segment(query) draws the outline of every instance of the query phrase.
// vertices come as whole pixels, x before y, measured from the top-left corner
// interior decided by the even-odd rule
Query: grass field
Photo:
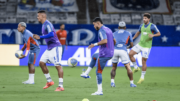
[[[110,87],[110,74],[111,68],[106,67],[103,72],[103,90],[104,96],[91,96],[91,93],[94,93],[97,89],[95,72],[95,68],[90,72],[91,79],[84,79],[80,77],[83,67],[78,67],[72,68],[68,67],[64,67],[64,85],[65,91],[61,92],[56,92],[54,91],[58,85],[58,81],[57,72],[54,67],[49,67],[51,77],[56,84],[46,90],[42,89],[46,83],[46,79],[41,70],[42,69],[37,66],[35,76],[35,85],[26,85],[21,82],[28,79],[28,71],[27,67],[18,67],[4,66],[0,66],[0,101],[82,101],[83,98],[87,98],[91,101],[151,101],[155,100],[160,101],[180,101],[180,68],[148,68],[145,78],[145,82],[143,84],[137,85],[137,88],[130,88],[129,81],[126,72],[125,68],[118,68],[116,74],[115,81],[116,85],[115,89]],[[137,83],[141,74],[140,72],[134,74],[134,82]]]

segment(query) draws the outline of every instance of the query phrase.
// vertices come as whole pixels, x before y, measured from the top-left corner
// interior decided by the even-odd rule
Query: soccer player
[[[148,13],[144,13],[143,17],[143,21],[144,23],[140,25],[139,30],[134,36],[133,39],[137,38],[141,33],[141,38],[139,43],[133,47],[129,54],[130,58],[130,59],[132,62],[134,66],[133,73],[134,73],[140,70],[141,69],[137,66],[135,58],[133,57],[134,55],[139,53],[142,52],[142,71],[140,79],[137,83],[140,84],[144,81],[144,77],[146,72],[146,68],[147,68],[146,62],[149,56],[152,45],[152,43],[153,37],[157,37],[161,35],[158,29],[155,24],[150,23],[150,19],[151,15]]]
[[[63,24],[60,25],[60,31],[59,29],[56,33],[60,42],[62,45],[62,57],[65,49],[65,45],[67,50],[66,37],[67,39],[67,34],[66,30],[63,29],[65,29],[65,25]]]
[[[129,57],[127,51],[127,46],[127,45],[130,40],[130,47],[128,47],[129,48],[133,47],[133,41],[132,36],[129,32],[125,30],[126,28],[126,23],[124,21],[120,21],[119,24],[118,30],[119,28],[119,30],[113,33],[114,38],[115,46],[114,54],[112,60],[112,65],[113,65],[111,73],[111,87],[115,87],[115,83],[114,80],[116,73],[117,65],[119,61],[119,57],[121,60],[122,64],[124,64],[125,68],[126,66],[128,76],[130,80],[130,87],[136,87],[136,86],[133,82],[133,74],[130,66],[130,62]]]
[[[21,59],[27,56],[29,52],[28,64],[29,72],[29,79],[26,81],[25,81],[21,83],[28,84],[34,84],[34,76],[35,70],[34,65],[39,54],[40,50],[39,44],[38,44],[37,40],[33,38],[33,34],[28,30],[26,28],[26,23],[24,22],[20,22],[18,25],[18,31],[22,33],[24,42],[25,42],[23,48],[20,50],[24,51],[26,49],[25,55],[23,55],[20,57],[18,58]]]
[[[90,94],[93,95],[103,95],[102,88],[102,72],[105,66],[107,61],[111,59],[114,53],[114,48],[113,35],[112,31],[108,27],[104,26],[102,20],[98,17],[96,17],[93,21],[94,28],[97,30],[98,30],[98,38],[99,42],[94,44],[89,45],[89,49],[93,48],[95,46],[99,46],[99,53],[93,54],[90,65],[86,71],[84,72],[86,73],[81,74],[81,77],[86,78],[90,78],[89,73],[95,65],[96,63],[96,59],[98,63],[97,64],[96,73],[97,81],[97,85],[98,89],[97,92]]]
[[[42,32],[43,36],[34,35],[33,37],[36,39],[45,39],[45,40],[47,44],[47,49],[43,54],[41,57],[39,64],[47,80],[46,86],[42,89],[46,89],[53,85],[54,85],[54,83],[51,78],[49,72],[49,71],[46,65],[47,62],[53,63],[56,68],[58,72],[59,80],[59,85],[56,89],[55,91],[64,91],[63,84],[63,70],[60,63],[61,63],[62,48],[57,36],[55,30],[53,26],[46,18],[46,12],[44,11],[39,11],[37,15],[37,18],[39,22],[43,24],[42,27]]]

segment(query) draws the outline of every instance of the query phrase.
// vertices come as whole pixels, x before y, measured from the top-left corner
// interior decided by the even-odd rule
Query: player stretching
[[[149,56],[152,45],[152,38],[155,37],[159,36],[161,35],[158,29],[155,24],[150,23],[150,14],[148,13],[144,13],[143,17],[143,21],[144,23],[140,25],[139,31],[137,32],[133,38],[133,39],[137,38],[141,33],[141,38],[139,43],[133,47],[129,54],[131,60],[134,66],[133,73],[138,71],[141,69],[137,66],[135,58],[133,57],[134,55],[140,53],[138,52],[142,52],[142,71],[140,79],[138,82],[138,84],[140,84],[144,81],[144,77],[146,72],[146,68],[147,68],[146,62]]]
[[[43,36],[34,35],[34,38],[37,39],[43,38],[46,41],[48,48],[43,54],[40,60],[39,64],[47,80],[47,84],[46,85],[43,89],[46,89],[51,86],[55,84],[54,83],[51,78],[49,72],[49,71],[46,65],[47,62],[50,62],[54,64],[58,72],[59,80],[59,85],[55,91],[64,91],[63,84],[63,70],[60,63],[61,63],[62,48],[60,43],[57,37],[56,33],[52,24],[46,19],[46,15],[45,11],[39,11],[37,15],[37,17],[38,21],[42,23],[43,24],[42,27],[42,32]]]
[[[111,30],[112,29],[108,29],[110,28],[104,26],[102,20],[98,17],[96,17],[93,21],[94,28],[97,30],[98,30],[98,38],[99,42],[94,44],[89,45],[89,49],[93,48],[95,46],[99,45],[99,53],[93,54],[90,65],[86,71],[86,72],[80,75],[82,76],[80,77],[89,78],[91,77],[88,75],[91,70],[95,65],[96,63],[96,59],[98,62],[96,70],[96,74],[98,90],[97,92],[90,94],[93,95],[103,95],[102,88],[102,72],[105,66],[107,61],[111,59],[114,53],[114,49],[113,34]]]
[[[25,43],[22,49],[20,50],[24,51],[26,49],[25,55],[23,55],[20,57],[18,58],[21,59],[27,56],[29,52],[28,66],[29,70],[29,79],[26,81],[22,83],[27,84],[34,84],[34,76],[35,70],[34,65],[39,54],[40,50],[39,43],[38,45],[37,39],[36,41],[33,37],[33,34],[28,30],[26,28],[26,23],[22,22],[21,21],[18,25],[18,28],[17,28],[19,32],[21,32],[23,36],[23,41],[24,39]]]
[[[133,46],[133,41],[132,36],[129,32],[124,29],[126,29],[126,25],[124,21],[120,21],[122,22],[119,22],[119,26],[118,28],[119,30],[114,33],[113,34],[114,38],[114,42],[116,42],[115,46],[114,55],[112,59],[112,65],[113,65],[111,73],[111,87],[115,87],[115,83],[114,80],[116,72],[118,61],[119,63],[119,57],[121,60],[122,64],[124,64],[125,68],[126,66],[128,76],[130,80],[130,87],[136,87],[136,86],[133,82],[133,74],[130,66],[130,62],[129,57],[127,52],[127,48],[126,50],[128,42],[130,41],[130,46],[129,48]]]

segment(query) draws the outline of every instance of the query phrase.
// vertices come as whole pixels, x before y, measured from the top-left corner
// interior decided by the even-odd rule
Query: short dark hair
[[[59,25],[61,26],[65,24],[63,23],[61,24]]]
[[[148,18],[149,20],[151,16],[149,13],[144,13],[144,15],[143,16]]]
[[[93,22],[98,22],[99,21],[102,25],[103,23],[100,17],[97,17],[93,19]]]
[[[42,10],[41,10],[37,12],[40,13],[45,13],[46,15],[46,11]]]
[[[117,28],[121,29],[125,29],[126,27],[127,26],[121,27],[120,26]]]

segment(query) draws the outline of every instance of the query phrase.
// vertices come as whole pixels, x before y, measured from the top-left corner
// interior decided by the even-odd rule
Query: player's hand
[[[153,38],[155,36],[153,34],[149,34],[149,38]]]
[[[88,46],[88,49],[90,49],[94,47],[94,44],[92,44]]]
[[[24,55],[20,55],[22,56],[18,58],[21,59],[27,56]]]
[[[33,34],[33,38],[36,39],[40,39],[40,36],[36,34]]]

